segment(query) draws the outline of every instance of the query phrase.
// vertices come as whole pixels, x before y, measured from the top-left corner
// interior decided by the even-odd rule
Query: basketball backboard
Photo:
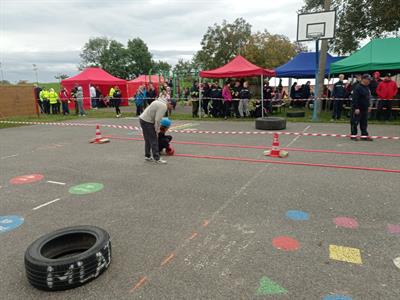
[[[334,38],[335,34],[336,14],[336,10],[326,11],[321,12],[298,14],[297,35],[297,42],[310,41],[318,39],[330,39]]]

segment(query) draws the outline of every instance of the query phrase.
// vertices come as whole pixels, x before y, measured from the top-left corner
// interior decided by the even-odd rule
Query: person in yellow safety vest
[[[48,94],[48,96],[51,107],[52,114],[57,114],[58,108],[58,94],[53,90],[55,89],[51,88]]]
[[[43,88],[39,95],[40,99],[43,103],[43,106],[45,114],[50,114],[50,108],[49,95],[49,91],[48,93],[47,89]]]
[[[109,103],[111,104],[108,104],[112,107],[114,107],[114,97],[115,89],[116,88],[112,87],[111,88],[108,95],[109,97]]]

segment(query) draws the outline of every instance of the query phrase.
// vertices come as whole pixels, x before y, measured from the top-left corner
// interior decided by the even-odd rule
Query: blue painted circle
[[[306,212],[298,210],[289,210],[288,212],[287,210],[286,216],[290,219],[298,221],[302,221],[309,220],[309,214]]]
[[[7,216],[0,216],[0,234],[6,232],[10,231],[18,227],[24,223],[24,219],[22,217],[14,215],[11,215]]]
[[[342,295],[328,295],[324,297],[323,300],[352,300],[352,298],[348,296]]]

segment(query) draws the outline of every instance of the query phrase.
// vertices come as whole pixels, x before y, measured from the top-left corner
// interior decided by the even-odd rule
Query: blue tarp
[[[314,78],[316,69],[316,56],[315,52],[301,52],[291,60],[285,64],[280,66],[275,69],[276,77],[302,78]],[[327,53],[327,59],[325,73],[326,78],[329,74],[330,64],[340,60],[345,57],[334,57]]]

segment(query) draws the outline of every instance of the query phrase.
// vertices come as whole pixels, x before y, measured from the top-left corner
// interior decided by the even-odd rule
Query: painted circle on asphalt
[[[9,184],[17,185],[26,184],[36,182],[41,180],[45,177],[43,175],[39,174],[30,174],[28,175],[24,175],[12,178],[9,182],[11,183]]]
[[[338,217],[334,219],[334,223],[337,225],[335,226],[347,228],[354,229],[358,228],[359,225],[356,219],[348,217]]]
[[[352,298],[348,296],[342,295],[328,295],[324,297],[323,300],[352,300]]]
[[[88,194],[92,193],[97,192],[103,189],[104,185],[100,183],[84,183],[71,187],[69,190],[70,193],[73,194],[81,195]]]
[[[287,210],[286,217],[288,218],[297,221],[304,221],[309,220],[309,213],[299,210],[289,210],[288,212]]]
[[[287,236],[278,236],[273,239],[272,243],[274,247],[280,250],[289,251],[294,251],[299,249],[300,247],[300,243],[295,239],[291,237]]]
[[[400,269],[400,257],[396,257],[398,258],[393,259],[393,262],[395,266],[399,269]]]
[[[0,216],[0,234],[6,232],[10,231],[17,228],[18,227],[23,224],[24,220],[22,217],[15,215],[9,215],[7,216]]]

